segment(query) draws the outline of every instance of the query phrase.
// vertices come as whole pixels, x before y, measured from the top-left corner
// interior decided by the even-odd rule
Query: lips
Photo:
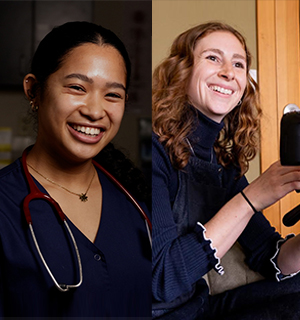
[[[75,130],[86,135],[95,136],[99,135],[101,131],[104,131],[104,129],[100,128],[90,127],[86,126],[82,126],[73,124],[70,126]]]
[[[220,86],[214,85],[210,85],[209,88],[210,89],[213,91],[215,91],[221,93],[225,95],[232,95],[234,91],[230,89],[224,88]]]
[[[85,126],[80,124],[68,123],[68,128],[73,137],[77,140],[84,143],[91,144],[98,143],[102,138],[106,131],[105,127],[96,126],[98,127],[92,126]]]

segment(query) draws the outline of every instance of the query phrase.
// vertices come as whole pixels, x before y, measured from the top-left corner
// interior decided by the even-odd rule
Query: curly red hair
[[[241,43],[246,53],[247,71],[247,83],[241,104],[234,108],[224,119],[224,126],[214,146],[219,163],[225,167],[233,165],[239,168],[241,175],[249,169],[249,161],[255,157],[258,145],[258,137],[259,121],[261,114],[261,110],[259,102],[259,89],[249,72],[251,61],[251,55],[247,47],[245,39],[239,32],[229,25],[218,22],[209,22],[192,28],[179,35],[173,42],[169,56],[155,69],[153,76],[152,109],[153,115],[153,129],[168,151],[173,166],[180,170],[186,166],[189,160],[191,152],[186,139],[196,127],[197,112],[195,108],[191,108],[187,94],[187,88],[193,67],[194,61],[194,49],[197,41],[211,33],[218,31],[224,31],[232,33]]]

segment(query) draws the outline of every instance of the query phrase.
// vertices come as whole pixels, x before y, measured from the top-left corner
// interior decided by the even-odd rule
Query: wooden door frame
[[[265,171],[272,163],[279,159],[280,123],[284,106],[290,103],[294,103],[300,106],[300,57],[299,30],[299,0],[291,0],[287,1],[277,0],[256,0],[257,14],[258,80],[260,88],[263,117],[261,121],[261,172]],[[283,236],[292,232],[297,233],[300,231],[300,222],[292,228],[285,227],[282,223],[282,219],[285,213],[300,203],[300,195],[292,192],[281,200],[264,211],[264,213],[271,223]]]

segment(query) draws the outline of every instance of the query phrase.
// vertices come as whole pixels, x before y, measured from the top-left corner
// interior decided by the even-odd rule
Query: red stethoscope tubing
[[[112,175],[98,163],[97,162],[93,160],[93,164],[98,168],[107,176],[111,179],[114,183],[128,198],[136,208],[139,212],[142,217],[146,222],[151,232],[152,232],[152,224],[150,220],[145,212],[134,198],[122,184]]]
[[[22,159],[21,160],[26,179],[30,189],[30,193],[26,196],[23,202],[23,209],[26,220],[28,224],[32,224],[32,220],[29,208],[29,205],[30,201],[37,199],[43,199],[47,201],[54,207],[62,221],[65,221],[66,219],[65,215],[57,202],[48,195],[40,191],[36,185],[28,170],[26,161],[28,152],[28,148],[26,149],[25,149],[22,155]]]
[[[57,202],[48,195],[40,191],[36,185],[28,170],[26,160],[29,148],[24,150],[22,157],[22,164],[25,175],[30,189],[30,193],[25,197],[23,204],[24,214],[26,218],[27,224],[32,223],[31,215],[29,208],[29,202],[34,199],[44,199],[50,202],[56,210],[59,216],[62,221],[66,220],[65,215]],[[142,217],[145,221],[151,233],[152,231],[152,225],[150,220],[145,212],[134,198],[119,181],[115,178],[97,162],[93,160],[93,164],[102,171],[105,175],[109,177],[113,182],[127,197],[134,206],[139,212]]]
[[[29,226],[33,241],[35,245],[37,251],[49,275],[53,281],[58,290],[62,292],[65,292],[73,288],[77,288],[81,285],[83,280],[82,265],[80,255],[76,241],[71,230],[68,225],[66,217],[59,205],[55,200],[48,195],[40,191],[34,181],[28,170],[26,160],[29,149],[30,148],[26,148],[23,152],[21,161],[25,176],[29,186],[30,192],[25,198],[23,202],[23,209],[26,220]],[[52,273],[40,249],[35,233],[33,229],[32,220],[29,208],[29,202],[36,199],[41,199],[46,201],[50,203],[55,209],[68,232],[74,247],[77,259],[79,274],[79,280],[77,284],[62,284],[57,281],[55,277]],[[93,161],[94,166],[100,169],[105,175],[109,177],[118,188],[124,193],[134,206],[138,210],[145,222],[150,244],[152,248],[152,236],[151,238],[152,227],[151,223],[145,212],[137,202],[127,190],[108,172],[100,165],[97,162]]]

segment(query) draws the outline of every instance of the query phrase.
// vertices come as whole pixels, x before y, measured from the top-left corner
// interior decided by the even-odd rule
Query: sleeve
[[[258,212],[251,218],[247,226],[239,238],[238,241],[244,249],[246,256],[246,262],[252,270],[257,271],[265,277],[271,279],[276,279],[280,281],[286,278],[279,269],[277,265],[277,257],[282,243],[288,239],[284,240],[281,236],[269,222],[261,212]],[[245,188],[248,184],[247,180],[244,176],[239,180],[238,180],[232,189],[233,191],[229,198],[231,198]],[[289,278],[295,274],[288,276]]]
[[[176,224],[174,220],[171,206],[170,193],[170,188],[178,181],[174,181],[174,170],[164,149],[158,141],[156,137],[153,138],[152,161],[153,165],[152,176],[152,209],[153,231],[153,240],[152,261],[153,265],[152,284],[152,291],[155,300],[159,301],[168,302],[173,300],[178,297],[191,291],[194,283],[196,282],[212,268],[218,265],[219,261],[215,255],[215,251],[212,247],[210,240],[205,238],[205,229],[201,224],[197,224],[194,229],[190,233],[183,235],[178,235]]]
[[[287,275],[282,274],[282,273],[277,264],[277,261],[278,255],[280,251],[281,246],[289,239],[295,236],[294,234],[288,234],[285,239],[280,239],[277,243],[276,249],[276,253],[274,255],[271,259],[271,261],[276,271],[275,277],[278,282],[288,279],[295,276],[296,275],[300,272],[300,270],[297,272]]]
[[[254,215],[243,232],[238,240],[244,249],[246,256],[246,262],[252,270],[256,271],[260,273],[265,277],[270,279],[274,279],[275,275],[278,270],[274,266],[272,259],[276,252],[277,243],[282,239],[281,237],[270,224],[268,220],[265,218],[261,212]]]
[[[1,320],[4,316],[4,293],[3,283],[2,266],[2,261],[1,263],[2,257],[2,249],[1,236],[0,239],[0,271],[0,318]]]

